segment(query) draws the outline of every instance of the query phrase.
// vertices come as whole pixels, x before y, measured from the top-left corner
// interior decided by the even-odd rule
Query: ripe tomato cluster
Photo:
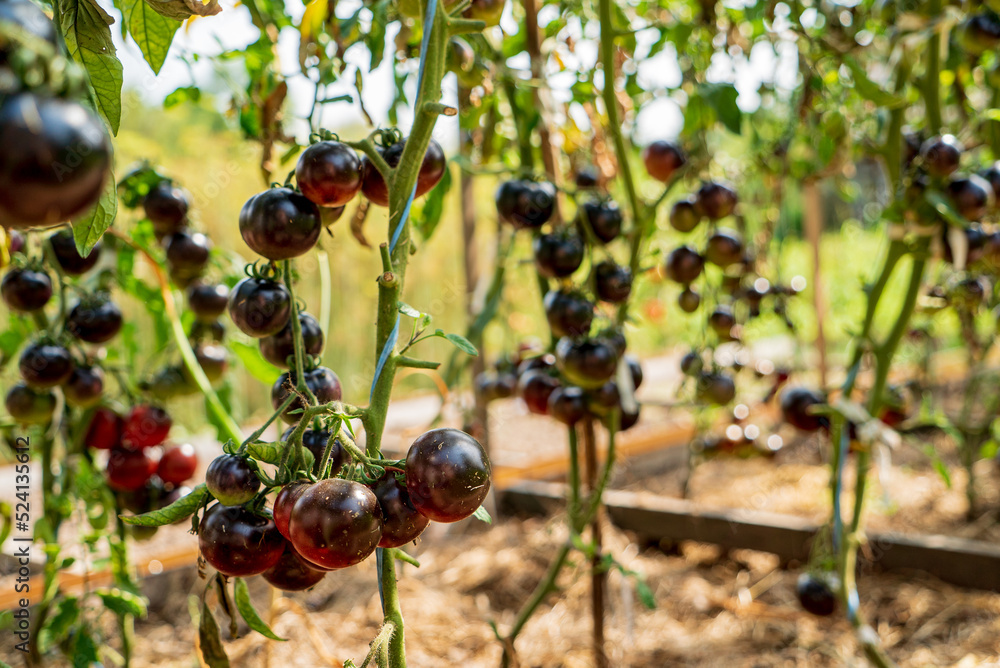
[[[106,475],[109,487],[120,494],[123,506],[137,515],[164,507],[181,498],[192,490],[184,486],[197,472],[198,459],[194,447],[189,444],[165,446],[173,420],[162,407],[149,404],[135,405],[124,417],[107,405],[96,408],[86,432],[84,443],[88,448],[107,451]],[[129,527],[135,538],[148,538],[155,532],[156,527]]]
[[[490,465],[484,449],[475,439],[460,430],[444,428],[428,431],[413,442],[400,469],[386,467],[377,477],[365,480],[355,466],[346,466],[347,458],[337,445],[330,476],[315,481],[305,477],[280,487],[271,512],[253,507],[262,484],[253,466],[244,456],[224,454],[212,462],[206,474],[206,487],[219,503],[210,506],[198,526],[200,553],[219,572],[233,577],[260,574],[275,587],[286,590],[301,590],[315,585],[328,571],[353,566],[369,557],[377,547],[398,547],[415,540],[431,521],[454,522],[470,517],[482,503],[490,489]],[[336,438],[322,431],[318,434],[330,439]]]
[[[85,214],[96,204],[103,191],[111,169],[111,145],[103,123],[91,110],[71,98],[85,95],[85,84],[79,69],[61,54],[55,26],[37,6],[27,0],[15,0],[6,4],[2,19],[6,27],[0,57],[0,139],[4,149],[0,155],[0,225],[11,230],[52,227]]]

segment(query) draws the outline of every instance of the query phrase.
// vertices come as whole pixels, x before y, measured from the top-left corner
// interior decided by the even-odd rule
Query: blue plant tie
[[[836,476],[836,483],[833,492],[833,527],[832,544],[834,553],[839,555],[843,531],[843,523],[841,511],[841,499],[843,468],[849,449],[849,426],[846,422],[842,427],[840,442],[838,446],[839,452]]]

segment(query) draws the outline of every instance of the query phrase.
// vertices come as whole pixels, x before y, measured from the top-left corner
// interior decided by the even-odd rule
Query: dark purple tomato
[[[8,414],[18,422],[24,424],[45,424],[50,421],[55,410],[56,400],[54,393],[48,390],[35,390],[22,383],[12,385],[5,398],[5,406]]]
[[[821,616],[829,616],[836,610],[837,602],[835,590],[839,588],[839,580],[831,574],[825,575],[816,575],[804,572],[798,579],[796,585],[796,595],[804,610],[814,615]]]
[[[979,175],[991,185],[993,193],[993,199],[994,207],[1000,206],[1000,160],[983,171]]]
[[[53,294],[52,280],[44,270],[38,269],[13,267],[7,272],[0,285],[0,293],[6,305],[12,310],[20,312],[32,312],[43,308]]]
[[[557,365],[563,376],[571,383],[585,389],[596,389],[612,378],[616,369],[619,355],[617,350],[605,339],[599,338],[580,340],[564,337],[557,344],[555,353]]]
[[[632,273],[629,267],[618,265],[611,261],[603,261],[594,266],[594,282],[596,295],[602,301],[610,303],[620,303],[628,299],[632,286]]]
[[[537,370],[545,370],[552,369],[555,365],[555,357],[550,353],[545,353],[537,356],[523,359],[519,364],[517,368],[517,375],[521,376],[530,371]]]
[[[225,575],[241,577],[263,573],[278,563],[284,551],[286,542],[276,528],[272,519],[254,513],[240,506],[228,506],[218,503],[208,508],[200,522],[198,530],[200,551],[205,560],[214,568]]]
[[[229,362],[227,349],[220,344],[201,342],[193,346],[195,357],[206,378],[213,384],[224,375],[228,368]],[[183,370],[184,378],[194,385],[193,378],[184,366]]]
[[[679,365],[681,370],[684,375],[692,377],[700,375],[704,367],[704,362],[700,354],[694,351],[690,351],[683,356]]]
[[[70,312],[66,321],[66,328],[73,336],[82,341],[97,344],[104,343],[115,337],[121,329],[123,322],[122,313],[118,306],[104,294],[86,298],[77,303]]]
[[[376,496],[368,487],[350,480],[335,478],[322,480],[308,487],[293,505],[289,525],[290,542],[303,558],[319,566],[331,569],[348,567],[361,562],[373,553],[381,538],[383,517]]]
[[[622,214],[615,201],[607,201],[593,200],[584,203],[581,207],[581,218],[585,217],[586,220],[597,239],[604,243],[609,243],[620,235],[623,222]]]
[[[203,273],[209,261],[212,243],[204,234],[182,230],[165,237],[164,244],[168,268],[172,278],[180,278],[189,282]]]
[[[30,386],[37,389],[49,388],[62,384],[68,380],[74,368],[74,363],[69,351],[63,346],[52,343],[42,342],[30,344],[22,353],[19,360],[19,370],[24,381]]]
[[[50,227],[70,220],[87,212],[100,199],[111,165],[111,146],[103,122],[83,105],[72,100],[22,93],[8,96],[0,106],[0,146],[5,147],[0,157],[0,222],[4,227],[17,229]]]
[[[125,422],[123,418],[110,408],[102,407],[96,409],[89,425],[84,441],[86,446],[95,449],[110,450],[120,445]]]
[[[617,357],[621,357],[627,349],[627,341],[622,329],[615,327],[611,327],[601,331],[598,336],[599,340],[609,345],[612,349]]]
[[[478,441],[464,431],[448,428],[441,428],[425,432],[412,443],[406,456],[406,489],[415,508],[423,515],[434,521],[447,523],[461,520],[470,516],[479,508],[489,491],[491,483],[491,467],[486,451]]]
[[[314,586],[325,577],[326,571],[317,569],[311,565],[297,553],[290,543],[286,542],[284,552],[276,564],[262,573],[262,577],[275,588],[285,591],[304,591]]]
[[[781,394],[780,405],[782,415],[785,421],[798,429],[809,432],[814,432],[829,425],[829,420],[827,416],[814,413],[810,410],[814,407],[825,406],[827,402],[824,396],[818,392],[802,387],[789,387]]]
[[[687,288],[678,295],[678,304],[682,311],[689,313],[695,312],[699,307],[701,302],[701,298],[699,294],[690,288]]]
[[[135,491],[144,486],[156,470],[157,462],[148,456],[146,452],[141,450],[131,450],[123,448],[113,448],[110,453],[106,469],[108,483],[111,488],[117,491]]]
[[[682,245],[673,250],[668,256],[665,267],[665,273],[671,280],[684,285],[689,285],[701,275],[704,267],[704,259],[692,246]]]
[[[197,469],[198,459],[194,447],[190,444],[183,444],[167,449],[163,454],[157,466],[157,476],[164,482],[179,485],[193,477]]]
[[[104,387],[104,373],[100,367],[94,366],[75,366],[69,378],[62,386],[64,396],[68,405],[77,408],[88,408],[98,403],[101,399]]]
[[[597,169],[592,166],[585,166],[577,171],[574,178],[575,183],[578,188],[584,189],[597,187],[600,179],[600,175]]]
[[[709,404],[721,406],[729,403],[735,398],[736,390],[733,378],[725,373],[717,372],[703,372],[698,378],[696,390],[698,399]]]
[[[698,226],[701,221],[702,217],[696,205],[696,200],[691,197],[677,201],[672,207],[669,216],[670,225],[676,230],[685,233],[691,232]]]
[[[57,262],[64,273],[73,276],[78,276],[84,274],[95,266],[99,259],[101,251],[101,242],[97,243],[85,258],[79,254],[71,231],[65,229],[57,232],[48,238],[48,242]]]
[[[321,366],[305,372],[305,379],[306,385],[312,392],[320,404],[334,401],[340,401],[342,397],[342,388],[338,376],[330,369]],[[272,405],[276,411],[282,405],[290,394],[289,383],[295,383],[294,371],[289,371],[280,375],[272,387],[271,395]],[[300,419],[300,414],[291,413],[304,408],[301,399],[296,398],[282,414],[281,418],[287,423],[294,424]]]
[[[399,547],[412,542],[420,535],[429,523],[429,519],[418,511],[411,500],[406,487],[398,481],[394,473],[387,470],[372,487],[382,512],[382,532],[378,547],[385,548]]]
[[[273,506],[273,517],[275,524],[281,535],[290,540],[289,527],[292,509],[299,498],[311,485],[311,483],[303,482],[292,482],[282,487],[275,499]]]
[[[995,203],[993,189],[990,183],[976,174],[963,178],[954,179],[948,183],[948,190],[953,206],[967,221],[978,222],[994,207]]]
[[[708,322],[711,329],[723,340],[729,340],[732,336],[732,331],[736,324],[736,320],[731,307],[724,305],[719,305],[709,316]]]
[[[341,207],[353,199],[362,187],[362,163],[353,149],[339,141],[321,141],[309,147],[302,153],[296,166],[296,182],[303,195],[320,207]]]
[[[622,432],[629,430],[637,424],[640,416],[641,406],[637,402],[634,411],[628,411],[623,408],[621,410],[619,422],[619,431]]]
[[[921,155],[925,169],[932,177],[943,178],[948,176],[955,172],[959,166],[964,147],[953,135],[945,135],[928,139],[921,148]]]
[[[447,164],[443,150],[436,140],[431,139],[421,164],[417,180],[415,197],[419,197],[430,191],[443,177]],[[363,177],[361,191],[372,203],[382,206],[389,206],[389,195],[387,186],[382,176],[366,156],[362,156],[361,160]],[[390,167],[394,168],[398,165],[405,147],[406,139],[381,150],[382,156]]]
[[[263,357],[276,366],[283,368],[288,368],[295,365],[289,362],[294,354],[294,344],[291,318],[278,334],[262,338],[259,345]],[[321,355],[324,345],[324,334],[317,320],[313,316],[303,311],[299,311],[299,320],[304,350],[305,355],[316,356]]]
[[[665,183],[671,180],[676,172],[686,163],[686,157],[682,149],[674,143],[662,140],[658,140],[646,146],[642,152],[642,158],[648,174],[653,178],[661,182]]]
[[[284,285],[272,280],[252,277],[241,280],[230,293],[228,308],[230,317],[240,330],[251,337],[260,338],[277,334],[289,321],[291,314],[291,303],[290,296]]]
[[[313,454],[314,460],[317,464],[321,461],[332,432],[325,429],[315,429],[309,428],[304,431],[302,437],[302,445]],[[335,477],[348,461],[348,454],[339,439],[335,439],[332,447],[329,461],[330,471],[326,477]],[[282,440],[287,441],[296,427],[291,426],[282,435]]]
[[[737,192],[730,186],[723,183],[710,181],[702,184],[696,194],[695,207],[699,214],[714,221],[727,217],[734,212],[738,201]]]
[[[625,359],[627,365],[632,379],[633,389],[638,389],[642,384],[644,376],[643,375],[643,371],[640,363],[638,359],[632,356],[626,356]]]
[[[244,240],[253,251],[272,261],[280,261],[301,256],[315,246],[323,227],[319,210],[314,202],[289,188],[279,187],[267,190],[254,196],[245,203],[239,215],[239,229]]]
[[[552,290],[545,295],[544,302],[544,307],[548,323],[553,333],[557,336],[582,336],[589,333],[594,315],[594,304],[579,293],[560,290]]]
[[[548,415],[549,406],[548,402],[551,395],[560,385],[558,379],[550,375],[544,370],[536,369],[525,372],[521,375],[518,382],[517,392],[524,402],[531,413],[539,415]]]
[[[122,432],[122,440],[126,445],[140,449],[155,446],[164,442],[169,434],[172,424],[172,417],[161,407],[150,404],[141,404],[133,407],[125,420]]]
[[[255,472],[244,457],[232,454],[224,454],[215,458],[209,465],[205,475],[205,482],[208,490],[221,504],[229,506],[239,506],[249,501],[255,497],[260,488],[261,483]]]
[[[496,373],[486,372],[478,374],[474,382],[475,390],[477,394],[484,402],[488,402],[499,399],[505,399],[513,396],[517,383],[517,377],[515,373],[507,372]]]
[[[187,288],[187,300],[189,309],[199,322],[210,323],[214,322],[225,312],[229,297],[229,288],[223,284],[214,284],[194,283]]]
[[[548,222],[554,211],[556,200],[556,190],[550,182],[536,182],[524,180],[510,180],[501,184],[496,192],[495,199],[497,210],[501,221],[511,224],[516,229],[536,229]]]
[[[142,204],[146,218],[150,220],[157,235],[166,236],[182,230],[186,224],[191,202],[189,193],[181,187],[175,185],[168,179],[155,185],[144,198]]]
[[[579,235],[567,233],[540,234],[534,241],[533,245],[535,265],[538,273],[549,278],[563,278],[571,275],[581,266],[585,252],[585,246],[583,240]]]
[[[554,389],[551,393],[548,400],[547,414],[560,422],[569,426],[574,425],[587,415],[587,398],[582,388],[571,386],[561,386]]]
[[[588,403],[587,402],[588,411],[594,415],[603,417],[609,414],[615,409],[620,407],[621,401],[621,395],[617,383],[612,380],[605,383],[599,387],[587,393]]]
[[[720,229],[710,236],[707,242],[704,256],[706,261],[723,268],[739,263],[743,260],[744,244],[736,233]]]

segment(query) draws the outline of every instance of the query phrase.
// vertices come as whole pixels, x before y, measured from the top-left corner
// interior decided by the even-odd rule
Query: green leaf
[[[158,74],[165,60],[176,31],[180,27],[181,22],[161,15],[156,12],[143,0],[121,0],[123,17],[129,32],[139,47],[145,59],[152,69],[154,73]]]
[[[201,98],[201,90],[196,86],[187,86],[185,87],[180,87],[171,92],[164,98],[163,107],[169,109],[185,102],[198,102]]]
[[[255,379],[268,385],[272,384],[281,373],[280,369],[269,362],[262,356],[258,347],[237,341],[233,341],[229,345],[242,364]]]
[[[123,522],[130,525],[152,527],[162,526],[178,522],[194,514],[210,493],[203,482],[196,487],[190,492],[165,508],[134,516],[120,516]]]
[[[220,628],[206,602],[202,601],[199,628],[199,648],[203,662],[209,668],[230,668],[230,663],[221,640]]]
[[[652,610],[656,608],[655,597],[651,589],[643,579],[639,577],[635,577],[636,587],[636,591],[639,598],[643,605],[648,609]]]
[[[105,232],[113,223],[117,214],[118,202],[114,174],[111,173],[99,200],[92,211],[75,221],[72,228],[77,249],[81,256],[87,256]]]
[[[39,641],[40,649],[43,653],[66,638],[70,630],[79,618],[80,610],[78,598],[74,596],[69,596],[59,600],[55,605],[57,611],[46,620],[44,627],[40,632]]]
[[[98,650],[96,643],[86,627],[79,629],[74,647],[72,668],[91,668],[91,666],[99,661]]]
[[[735,134],[741,134],[742,113],[737,104],[738,92],[732,84],[704,84],[699,86],[700,95],[716,113],[717,117],[729,131]]]
[[[474,357],[478,356],[478,349],[467,339],[461,335],[453,333],[445,333],[439,329],[435,332],[435,336],[446,339],[459,349],[469,355]]]
[[[66,0],[61,4],[60,27],[67,49],[72,57],[87,70],[95,96],[98,109],[116,136],[119,128],[121,117],[123,74],[122,65],[117,56],[110,29],[115,20],[93,0]]]
[[[286,446],[281,442],[271,443],[258,443],[250,443],[247,448],[247,453],[255,460],[274,465],[279,465],[283,456],[284,450]],[[305,461],[302,463],[305,468],[311,470],[314,464],[314,457],[311,451],[303,447],[303,456]]]
[[[452,182],[451,170],[446,168],[440,181],[427,195],[424,201],[420,216],[414,221],[414,225],[423,240],[429,240],[439,225],[443,215],[445,199],[451,188]]]
[[[255,609],[250,599],[249,590],[247,585],[244,579],[237,577],[234,583],[234,598],[237,609],[244,620],[251,629],[270,639],[280,641],[285,641],[286,639],[277,636],[261,618]]]
[[[145,617],[147,610],[146,603],[142,597],[130,592],[116,588],[110,589],[98,589],[95,592],[101,599],[105,607],[113,612],[120,617],[127,615],[131,615],[139,618]]]
[[[414,319],[420,319],[423,315],[420,311],[409,305],[404,302],[400,301],[398,304],[398,308],[400,313]]]
[[[926,192],[925,197],[927,201],[942,218],[950,225],[963,229],[968,227],[968,222],[953,206],[950,200],[937,190],[930,189]]]
[[[480,506],[471,516],[477,519],[488,524],[492,524],[492,518],[489,513],[484,506]]]
[[[893,109],[905,105],[905,100],[889,92],[881,86],[871,81],[864,69],[853,57],[848,55],[843,58],[844,63],[850,69],[855,89],[862,97],[882,107]]]

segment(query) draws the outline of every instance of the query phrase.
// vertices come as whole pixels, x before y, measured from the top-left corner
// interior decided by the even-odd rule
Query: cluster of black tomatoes
[[[385,467],[377,478],[365,480],[332,435],[318,428],[302,443],[311,449],[334,439],[326,478],[315,481],[304,479],[282,486],[274,500],[272,512],[254,506],[262,483],[251,465],[242,456],[225,454],[213,461],[206,474],[206,486],[218,502],[207,509],[198,527],[200,552],[208,563],[226,576],[261,575],[276,588],[292,591],[306,589],[320,581],[328,571],[354,566],[369,557],[377,547],[392,548],[414,541],[431,521],[455,522],[473,515],[482,503],[490,489],[490,465],[484,449],[475,439],[460,430],[444,428],[427,432],[414,441],[401,468]]]
[[[496,206],[500,220],[518,230],[534,230],[533,253],[536,271],[550,286],[543,299],[546,320],[556,342],[552,353],[529,355],[530,349],[519,350],[513,359],[500,360],[493,372],[484,373],[475,380],[477,391],[486,400],[518,393],[532,413],[551,416],[569,426],[589,417],[603,418],[620,408],[621,429],[630,428],[638,419],[639,406],[625,407],[615,375],[626,350],[626,340],[620,329],[612,325],[592,334],[599,302],[613,307],[627,301],[632,292],[633,270],[614,261],[611,244],[623,237],[623,215],[615,202],[605,195],[591,194],[580,204],[575,221],[551,224],[548,232],[541,229],[552,220],[557,195],[552,183],[515,179],[501,183],[496,193]],[[627,362],[634,388],[641,383],[642,373],[637,361],[629,358]],[[583,171],[576,181],[583,191],[591,189],[597,181]],[[589,257],[589,270],[581,282],[573,283],[573,277]],[[605,256],[599,262],[593,254]]]
[[[222,378],[229,366],[228,351],[220,343],[226,331],[219,319],[227,304],[229,289],[224,283],[218,283],[205,279],[211,265],[213,244],[208,236],[191,228],[191,194],[171,179],[162,177],[147,167],[143,166],[131,171],[118,186],[128,207],[141,208],[163,250],[168,275],[173,284],[186,290],[188,309],[195,317],[188,334],[196,360],[207,378],[213,383]],[[176,361],[167,364],[140,383],[140,389],[161,401],[196,393],[199,388],[183,363]],[[131,184],[148,179],[148,189],[137,194]]]
[[[621,409],[619,431],[624,431],[634,426],[638,420],[640,410],[626,410],[622,405],[620,391],[615,380],[607,380],[599,386],[589,388],[563,380],[556,363],[556,356],[543,351],[532,342],[521,345],[516,354],[502,357],[493,364],[493,369],[478,375],[475,380],[475,391],[484,402],[516,396],[522,398],[530,413],[550,416],[567,425],[573,425],[586,417],[605,418],[616,408]],[[628,355],[624,357],[634,390],[643,382],[643,372],[637,359]]]
[[[52,227],[83,215],[95,205],[103,192],[111,167],[111,145],[103,123],[92,111],[73,99],[85,95],[85,76],[72,61],[61,55],[55,26],[31,0],[14,0],[0,4],[0,143],[0,225],[9,230]]]
[[[53,281],[49,267],[53,265],[62,281],[66,277],[79,277],[91,270],[99,260],[101,248],[99,243],[86,258],[78,253],[71,231],[61,230],[41,241],[40,256],[28,258],[26,240],[19,235],[14,238],[12,264],[3,277],[0,290],[4,303],[12,312],[31,315],[46,328],[22,350],[19,361],[21,381],[10,388],[5,397],[6,410],[18,422],[26,424],[45,424],[52,419],[57,403],[54,388],[61,386],[66,403],[71,407],[85,409],[100,403],[104,390],[105,376],[92,353],[83,348],[82,344],[103,345],[116,336],[122,327],[122,313],[102,284],[90,294],[74,283],[80,296],[61,322],[50,325],[44,309],[53,297]]]

